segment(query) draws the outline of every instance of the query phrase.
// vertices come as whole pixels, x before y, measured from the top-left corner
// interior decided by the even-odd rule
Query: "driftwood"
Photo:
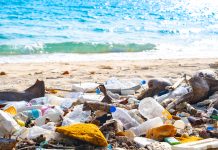
[[[23,101],[21,100],[29,101],[34,98],[43,97],[44,97],[45,93],[45,88],[44,81],[41,81],[37,80],[34,85],[33,85],[22,92],[11,92],[13,91],[0,92],[0,100],[9,101]]]
[[[162,91],[166,90],[166,87],[171,86],[173,85],[168,81],[161,79],[151,79],[150,81],[149,79],[148,85],[148,89],[142,91],[137,97],[138,100],[141,100],[146,97],[154,97],[152,96],[156,95]]]
[[[194,103],[200,102],[204,100],[210,96],[215,92],[218,91],[218,80],[215,79],[215,77],[209,75],[201,72],[199,72],[193,76],[189,81],[190,86],[192,87],[192,91],[189,93],[181,97],[175,101],[169,104],[167,107],[168,110],[173,108],[177,105],[184,102],[187,102],[191,104],[196,104]]]
[[[99,85],[98,87],[102,93],[103,93],[104,97],[101,102],[108,103],[110,103],[108,104],[112,103],[112,97],[107,94],[107,90],[103,84]]]

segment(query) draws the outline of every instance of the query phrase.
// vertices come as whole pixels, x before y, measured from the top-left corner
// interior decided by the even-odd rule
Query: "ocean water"
[[[138,52],[136,55],[154,56],[163,57],[167,56],[172,57],[218,57],[218,0],[0,0],[0,55],[4,58],[8,55],[16,55],[51,54],[58,55],[56,54],[83,53],[101,53],[134,52]]]

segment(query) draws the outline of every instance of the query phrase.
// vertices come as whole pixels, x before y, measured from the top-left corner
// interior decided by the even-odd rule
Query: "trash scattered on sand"
[[[160,79],[156,78],[146,81],[142,79],[123,79],[111,78],[103,83],[90,83],[90,82],[75,84],[72,86],[72,90],[63,97],[57,96],[59,92],[52,89],[46,89],[43,81],[37,81],[34,85],[22,92],[5,91],[0,93],[0,149],[20,149],[24,150],[35,149],[83,149],[110,150],[114,149],[147,150],[176,150],[185,149],[202,150],[211,148],[218,149],[218,85],[217,74],[211,70],[199,70],[193,76],[189,77],[185,75],[180,78],[174,83],[166,79]]]

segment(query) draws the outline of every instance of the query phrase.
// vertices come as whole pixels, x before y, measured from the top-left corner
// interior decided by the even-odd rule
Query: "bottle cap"
[[[209,126],[208,125],[207,130],[210,131],[214,130],[214,127]]]
[[[110,112],[115,112],[116,111],[116,107],[114,106],[110,106]]]
[[[96,94],[100,94],[101,92],[99,88],[96,89]]]
[[[141,81],[141,85],[143,85],[147,83],[145,82],[147,81],[143,80]]]
[[[33,109],[32,111],[32,115],[35,119],[36,118],[40,117],[40,112],[39,111],[41,110]]]

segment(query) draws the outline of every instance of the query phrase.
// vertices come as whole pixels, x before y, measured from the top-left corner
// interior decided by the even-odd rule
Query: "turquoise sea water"
[[[117,52],[130,52],[153,51],[157,52],[162,50],[175,51],[190,51],[199,52],[207,50],[209,52],[218,52],[218,0],[126,0],[0,0],[0,55],[34,54],[49,53],[94,53]]]

